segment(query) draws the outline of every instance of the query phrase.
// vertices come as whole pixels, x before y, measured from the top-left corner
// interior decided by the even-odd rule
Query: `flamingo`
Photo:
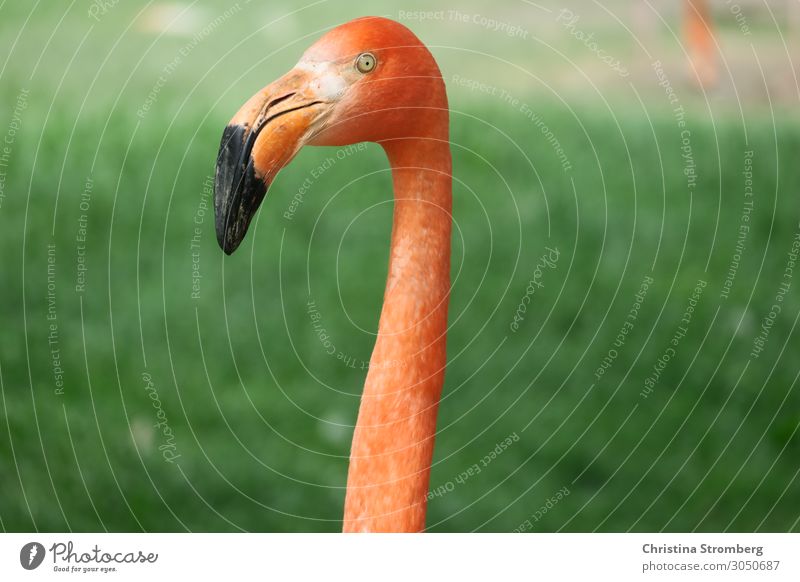
[[[712,26],[711,13],[707,0],[684,0],[684,31],[689,58],[689,74],[701,88],[709,88],[715,85],[717,80],[717,73],[715,59],[715,43]]]
[[[214,205],[217,240],[226,255],[238,248],[257,209],[274,177],[306,145],[335,147],[371,141],[381,145],[391,166],[394,202],[388,274],[377,336],[366,378],[351,447],[343,521],[344,532],[419,532],[425,529],[426,504],[437,417],[446,364],[446,339],[450,278],[452,185],[448,103],[442,75],[431,53],[407,27],[387,18],[363,17],[333,28],[312,45],[288,73],[266,86],[245,103],[224,129],[216,168]]]

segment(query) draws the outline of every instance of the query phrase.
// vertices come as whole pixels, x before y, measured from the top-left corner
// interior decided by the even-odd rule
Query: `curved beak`
[[[219,245],[226,254],[231,254],[240,244],[257,209],[276,174],[292,159],[313,133],[318,121],[330,107],[312,93],[309,72],[294,69],[250,98],[233,118],[224,130],[216,165],[214,200],[216,234]]]

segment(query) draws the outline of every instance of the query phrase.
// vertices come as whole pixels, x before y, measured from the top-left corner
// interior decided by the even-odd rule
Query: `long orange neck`
[[[428,139],[406,139],[384,144],[392,167],[395,197],[395,203],[388,277],[376,344],[371,358],[352,444],[343,527],[344,531],[401,532],[422,531],[425,526],[426,501],[436,428],[436,418],[445,372],[447,315],[450,284],[450,250],[452,194],[451,161],[448,141]]]

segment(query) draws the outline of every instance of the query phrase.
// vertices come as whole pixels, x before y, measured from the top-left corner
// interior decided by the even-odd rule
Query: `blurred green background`
[[[391,224],[391,181],[385,157],[376,145],[347,150],[307,148],[279,175],[238,253],[224,258],[215,239],[208,187],[223,126],[248,97],[289,68],[324,30],[365,13],[399,18],[432,48],[449,88],[454,164],[453,281],[447,371],[432,475],[428,522],[431,531],[508,531],[521,528],[537,531],[785,531],[798,529],[798,281],[791,278],[798,219],[800,128],[796,113],[800,91],[790,55],[797,54],[799,25],[791,3],[716,3],[719,83],[698,90],[686,63],[678,2],[447,2],[301,3],[227,0],[211,2],[1,2],[0,212],[2,249],[0,392],[5,427],[0,428],[0,525],[4,530],[213,531],[339,531],[350,439],[381,305]],[[510,326],[533,277],[541,281],[516,332]],[[338,357],[329,355],[308,314],[312,300]],[[694,313],[668,364],[662,362],[690,303]],[[602,62],[591,43],[624,64],[626,77]],[[667,78],[686,117],[680,126],[662,80]],[[652,278],[635,320],[628,318],[644,280]],[[558,261],[534,274],[547,248],[558,250]],[[487,463],[481,461],[510,435],[515,442]],[[289,213],[300,186],[311,176],[311,185]],[[752,353],[764,325],[768,331],[761,353]],[[510,36],[489,21],[520,27]],[[564,5],[580,19],[565,27]],[[633,322],[622,344],[614,342],[627,321]],[[697,302],[691,299],[699,279],[707,283]],[[653,391],[644,387],[661,365]],[[416,10],[443,11],[424,20]],[[477,463],[481,473],[457,478]]]

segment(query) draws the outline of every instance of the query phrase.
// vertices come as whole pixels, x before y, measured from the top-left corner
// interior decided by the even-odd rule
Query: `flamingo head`
[[[216,168],[214,205],[217,240],[227,255],[239,246],[255,213],[275,175],[294,157],[303,145],[345,145],[368,141],[384,144],[412,138],[448,139],[448,109],[444,84],[434,57],[407,27],[386,18],[367,17],[354,20],[332,29],[307,50],[295,67],[251,97],[234,116],[223,132]]]

